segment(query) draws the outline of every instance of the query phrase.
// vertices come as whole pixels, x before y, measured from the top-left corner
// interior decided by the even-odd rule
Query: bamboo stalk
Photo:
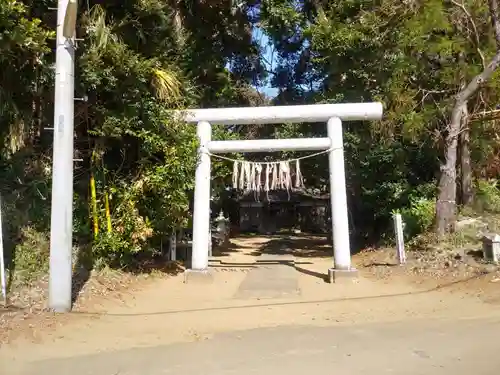
[[[110,233],[112,232],[112,228],[110,210],[110,208],[108,194],[106,191],[105,196],[105,209],[107,224],[107,232]]]
[[[90,178],[91,200],[92,211],[93,221],[93,226],[94,238],[97,238],[99,231],[98,221],[97,204],[96,192],[95,179],[93,174],[92,173]]]

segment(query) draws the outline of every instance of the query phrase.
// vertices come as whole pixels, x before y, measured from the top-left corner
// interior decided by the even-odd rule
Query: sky
[[[258,27],[254,27],[252,34],[253,40],[257,42],[260,46],[263,52],[263,63],[267,71],[274,71],[277,65],[276,58],[273,48],[272,44],[269,39],[267,35]],[[262,86],[254,87],[260,92],[271,98],[275,97],[278,93],[278,89],[270,86],[269,82]],[[227,69],[231,69],[229,61],[226,66]]]
[[[256,27],[253,31],[253,39],[259,43],[261,47],[264,52],[264,64],[267,71],[273,71],[276,66],[276,57],[274,56],[272,44],[271,46],[269,39],[266,35],[260,28]],[[258,91],[265,94],[269,97],[275,97],[278,93],[278,89],[272,87],[268,84],[263,87],[255,87]]]

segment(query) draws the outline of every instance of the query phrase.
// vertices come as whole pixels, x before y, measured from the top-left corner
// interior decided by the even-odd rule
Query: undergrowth
[[[399,211],[404,218],[407,250],[432,251],[439,249],[453,249],[480,245],[479,226],[486,227],[489,232],[500,233],[500,191],[497,180],[477,181],[475,205],[461,209],[461,216],[477,218],[478,225],[466,226],[443,238],[438,238],[432,231],[436,201],[424,194],[415,194],[410,200],[410,204]],[[73,253],[76,267],[100,269],[109,267],[124,270],[140,269],[139,263],[147,258],[150,262],[158,252],[152,242],[152,227],[148,220],[142,219],[135,207],[131,206],[119,220],[113,221],[114,233],[101,232],[92,246],[84,245],[74,246]],[[10,268],[14,270],[16,282],[29,283],[46,274],[49,268],[49,232],[29,223],[21,228],[13,252],[14,256],[10,263]],[[75,227],[90,226],[90,220],[85,220],[81,217],[75,217]],[[9,227],[14,223],[8,223]]]
[[[434,202],[424,201],[419,201],[412,205],[403,213],[410,222],[420,224],[416,229],[421,229],[421,233],[415,235],[410,231],[406,231],[408,249],[418,251],[425,250],[432,251],[438,248],[441,250],[480,246],[483,233],[500,233],[500,187],[497,179],[491,179],[489,180],[478,180],[476,183],[476,193],[474,204],[470,206],[461,207],[460,212],[459,219],[471,218],[474,219],[470,224],[457,227],[456,231],[440,238],[431,230],[433,222],[429,219],[434,213]],[[409,227],[413,230],[416,227]]]

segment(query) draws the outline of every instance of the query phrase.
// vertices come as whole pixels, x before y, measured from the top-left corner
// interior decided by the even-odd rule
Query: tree
[[[259,54],[248,34],[248,21],[245,14],[233,13],[230,4],[180,1],[176,2],[136,1],[126,7],[120,2],[108,2],[102,5],[95,5],[83,20],[81,33],[86,33],[88,37],[79,59],[82,92],[87,92],[89,102],[81,104],[84,123],[80,127],[81,136],[90,139],[92,149],[83,151],[90,165],[92,151],[98,155],[91,167],[100,171],[100,191],[110,190],[112,197],[114,232],[100,236],[95,248],[101,257],[108,257],[121,263],[129,261],[130,255],[154,246],[162,236],[168,236],[178,227],[189,225],[189,208],[194,182],[194,172],[197,161],[195,127],[174,121],[169,114],[169,110],[189,107],[222,106],[230,103],[250,101],[251,97],[245,89],[260,74],[259,65],[252,63]],[[214,179],[227,172],[226,163],[215,161],[214,166]],[[228,63],[234,64],[231,72],[225,67]]]
[[[495,0],[486,7],[482,2],[472,1],[461,3],[454,0],[447,2],[435,0],[402,2],[388,0],[377,4],[350,0],[331,3],[320,1],[305,2],[299,7],[295,2],[269,1],[264,5],[268,31],[280,48],[280,64],[276,72],[279,77],[289,77],[281,94],[302,91],[301,98],[312,97],[316,100],[342,100],[351,101],[382,100],[386,107],[384,120],[372,128],[372,135],[366,134],[362,136],[364,142],[377,133],[376,142],[407,142],[432,146],[434,154],[443,144],[444,154],[438,186],[439,196],[436,206],[436,227],[439,234],[450,230],[454,220],[456,207],[457,146],[460,137],[461,202],[469,205],[473,196],[472,177],[471,142],[466,115],[490,108],[498,96],[498,89],[495,84],[485,85],[497,66],[496,55],[486,64],[484,56],[496,54],[493,40],[488,37],[495,28]],[[297,70],[304,65],[308,66],[308,76],[314,80],[313,88],[304,93],[304,82],[297,79],[300,75]],[[355,134],[360,130],[357,124]]]
[[[75,163],[75,239],[80,245],[92,241],[95,255],[111,263],[122,265],[130,261],[136,253],[149,254],[157,250],[162,236],[169,235],[175,227],[187,224],[193,186],[197,143],[194,127],[173,121],[168,110],[190,107],[219,106],[250,103],[256,100],[250,86],[263,76],[258,47],[251,37],[251,21],[247,6],[236,9],[228,2],[212,2],[133,0],[129,1],[93,1],[80,3],[75,79],[75,97],[87,96],[88,100],[75,102],[75,157],[82,160]],[[0,30],[2,53],[0,60],[2,83],[0,90],[2,156],[0,160],[4,192],[4,202],[9,205],[8,215],[19,219],[11,221],[14,241],[22,241],[20,228],[34,226],[32,233],[40,231],[39,239],[46,238],[50,210],[50,175],[52,135],[48,129],[52,124],[54,54],[52,48],[57,13],[49,9],[54,3],[46,0],[7,1],[0,3]],[[96,180],[100,233],[96,239],[92,239],[89,218],[89,181],[92,174]],[[107,234],[104,202],[106,194],[110,199],[112,231]],[[227,163],[214,162],[215,177],[227,175]],[[47,248],[31,240],[36,248]]]
[[[50,55],[49,40],[54,37],[54,33],[46,28],[39,18],[29,18],[29,8],[21,2],[14,0],[4,0],[0,5],[0,48],[2,52],[0,58],[0,77],[2,84],[0,88],[0,140],[3,146],[2,151],[4,157],[8,157],[20,149],[26,142],[30,143],[35,135],[40,133],[40,96],[47,83],[50,70],[46,58]]]
[[[436,208],[437,234],[443,235],[453,229],[455,221],[456,211],[456,176],[457,146],[460,133],[467,128],[468,104],[470,100],[487,82],[493,75],[500,63],[500,24],[498,10],[498,5],[496,0],[489,0],[488,3],[490,20],[496,44],[496,53],[487,63],[479,74],[472,78],[466,86],[462,88],[456,96],[450,118],[445,144],[445,160],[441,167],[441,175],[438,187],[439,190]],[[464,184],[468,186],[468,181]],[[467,138],[463,139],[466,143]]]

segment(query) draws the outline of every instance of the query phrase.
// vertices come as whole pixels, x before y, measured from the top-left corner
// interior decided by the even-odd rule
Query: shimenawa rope
[[[285,160],[266,162],[259,162],[239,160],[207,152],[207,154],[213,157],[233,162],[233,174],[232,178],[233,188],[243,190],[247,192],[254,191],[258,197],[262,188],[262,186],[267,195],[269,191],[279,189],[284,189],[289,192],[291,188],[300,189],[304,188],[304,182],[300,167],[300,160],[314,157],[334,150],[334,147],[326,150],[301,157]],[[295,161],[295,185],[292,181],[292,170],[291,166]],[[262,173],[266,175],[262,184]]]

